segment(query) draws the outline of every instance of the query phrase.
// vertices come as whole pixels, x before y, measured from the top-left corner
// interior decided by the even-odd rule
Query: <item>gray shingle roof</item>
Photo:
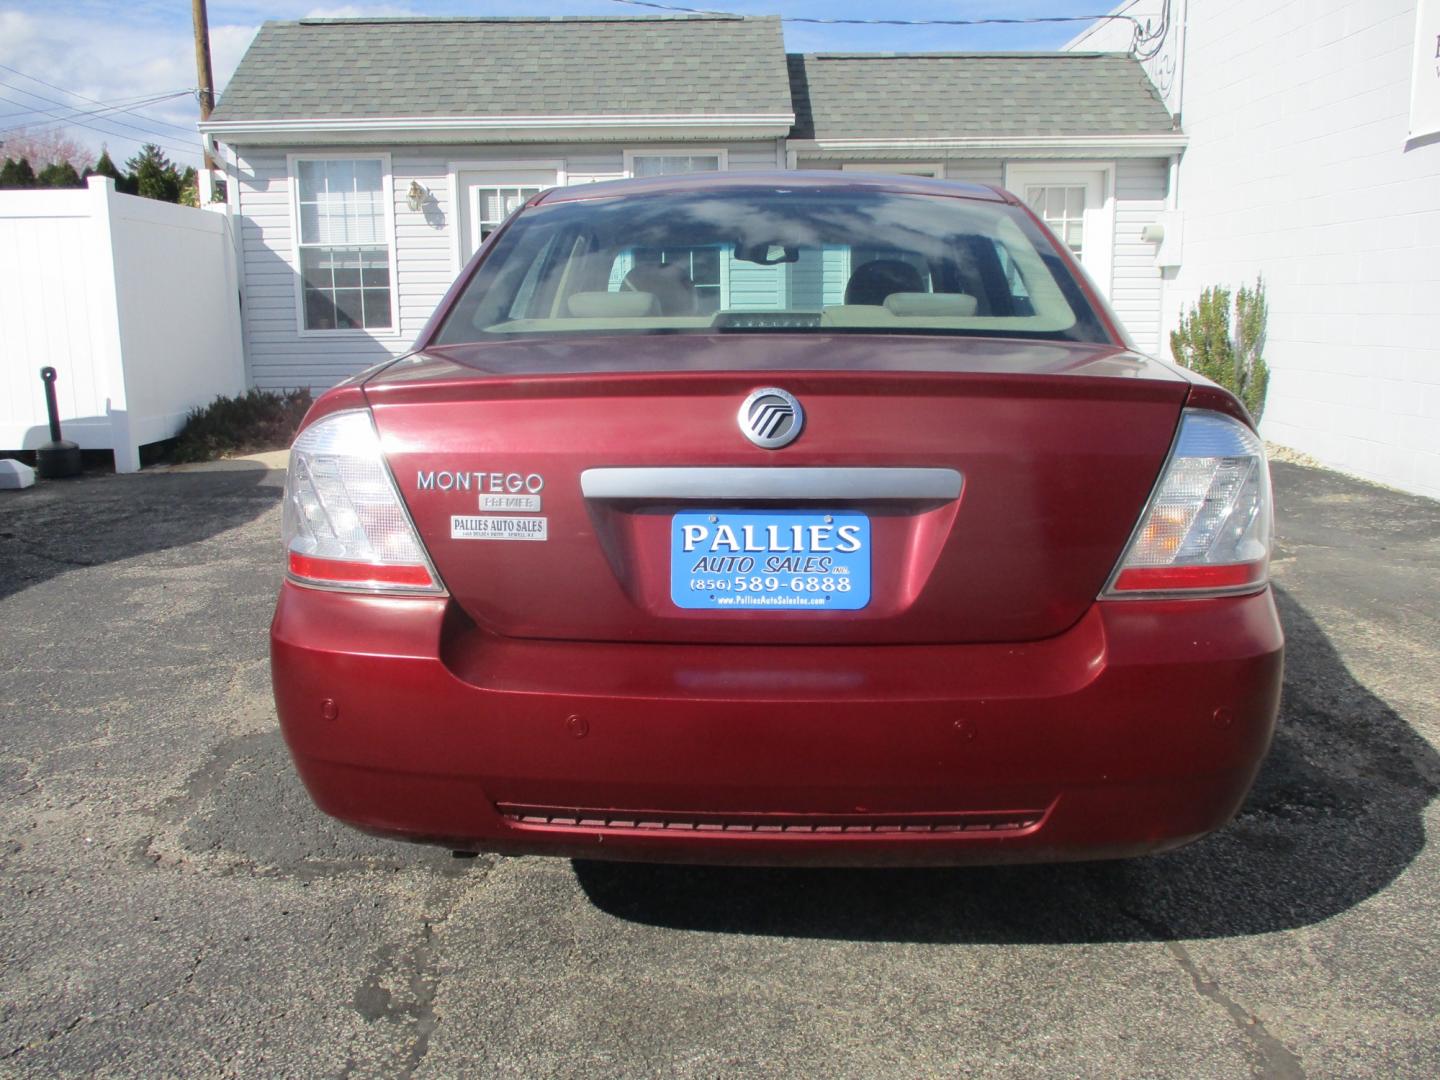
[[[790,110],[781,25],[776,17],[529,18],[318,20],[265,23],[243,58],[212,117],[216,122],[345,118],[695,114],[788,114]]]
[[[842,54],[791,54],[788,59],[796,123],[793,139],[873,139],[1163,134],[1173,131],[1171,119],[1138,62],[1124,55],[1088,53]]]

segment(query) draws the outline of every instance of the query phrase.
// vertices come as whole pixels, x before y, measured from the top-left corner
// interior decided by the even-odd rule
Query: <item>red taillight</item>
[[[296,577],[319,583],[332,583],[353,586],[359,585],[409,587],[420,589],[432,589],[435,583],[425,566],[374,564],[308,556],[292,551],[289,554],[289,572]]]
[[[1249,563],[1214,566],[1139,567],[1124,569],[1118,574],[1111,588],[1111,592],[1144,591],[1225,590],[1247,585],[1264,583],[1265,567],[1263,563]]]

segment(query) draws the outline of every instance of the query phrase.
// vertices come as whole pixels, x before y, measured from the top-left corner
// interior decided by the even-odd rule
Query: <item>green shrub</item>
[[[191,410],[175,444],[174,458],[180,462],[203,461],[230,454],[288,448],[312,400],[309,388],[280,392],[252,389],[235,397],[218,397],[208,406]]]
[[[1253,289],[1243,286],[1234,295],[1233,314],[1230,290],[1220,286],[1206,289],[1188,313],[1182,313],[1178,328],[1170,336],[1172,353],[1178,363],[1209,378],[1230,390],[1239,398],[1257,423],[1263,413],[1269,378],[1268,367],[1263,358],[1268,310],[1263,281],[1258,277]]]

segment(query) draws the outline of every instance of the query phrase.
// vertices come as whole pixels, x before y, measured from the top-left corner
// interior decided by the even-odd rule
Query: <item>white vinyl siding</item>
[[[722,285],[725,289],[724,306],[730,310],[776,311],[786,307],[786,264],[763,266],[736,260],[731,253],[725,256],[727,264],[722,275]]]
[[[369,366],[406,353],[457,274],[453,229],[458,218],[448,176],[453,162],[563,161],[568,185],[622,178],[627,146],[618,143],[385,147],[390,159],[396,325],[394,330],[300,333],[293,217],[286,149],[240,151],[234,183],[243,279],[245,350],[248,378],[263,389],[308,386],[318,392]],[[777,141],[769,139],[738,143],[696,145],[696,154],[722,148],[729,170],[777,168]],[[772,291],[782,287],[783,276],[763,267],[756,280],[742,282],[742,295],[758,295],[764,277]],[[376,156],[379,150],[359,148],[346,152],[323,149],[293,152],[301,159],[328,153],[356,158]],[[409,209],[406,196],[413,180],[430,192],[419,210]],[[685,144],[676,144],[676,153],[689,153]]]
[[[963,159],[946,162],[945,178],[954,181],[1001,186],[1003,182],[1004,163],[997,159]]]
[[[866,172],[880,174],[903,175],[931,178],[944,178],[946,168],[944,162],[873,162],[871,163],[844,163],[841,167],[842,171]]]
[[[790,306],[797,310],[818,311],[823,308],[843,304],[843,297],[850,270],[850,250],[847,246],[830,245],[817,252],[810,248],[802,249],[800,259],[789,267],[788,283]]]
[[[1111,305],[1141,352],[1169,358],[1168,344],[1162,348],[1161,329],[1164,280],[1156,261],[1157,245],[1141,238],[1144,227],[1159,221],[1164,213],[1168,186],[1168,161],[1164,159],[1119,159],[1115,164],[1115,227],[1110,294]]]
[[[916,163],[887,160],[874,160],[869,162],[803,158],[797,161],[797,169],[820,169],[865,172],[893,173],[922,172],[935,167],[935,163],[916,158]],[[949,180],[971,183],[1001,185],[1003,175],[1003,162],[999,159],[976,158],[951,160],[940,163],[942,177]]]

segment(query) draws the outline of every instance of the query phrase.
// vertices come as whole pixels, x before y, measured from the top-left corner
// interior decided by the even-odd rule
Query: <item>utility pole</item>
[[[214,88],[211,59],[206,0],[192,0],[192,9],[198,82],[198,97],[201,120],[208,120],[214,107]],[[214,172],[217,166],[209,151],[207,140],[203,163],[205,176],[203,183],[202,203],[213,201],[214,189]]]

